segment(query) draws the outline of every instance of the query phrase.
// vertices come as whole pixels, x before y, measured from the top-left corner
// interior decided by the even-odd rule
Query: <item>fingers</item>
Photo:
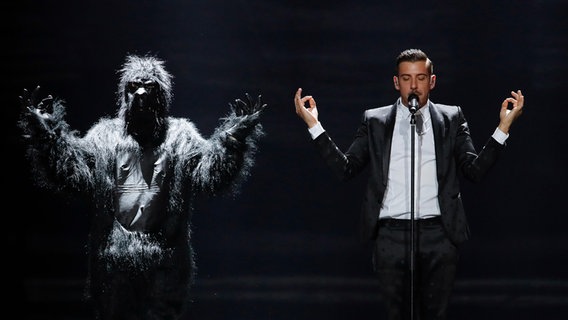
[[[511,91],[511,94],[516,101],[521,105],[524,103],[524,96],[521,91],[522,90],[518,90],[515,92],[516,91]]]
[[[511,91],[511,93],[512,97],[507,98],[507,101],[511,103],[513,106],[512,111],[514,111],[520,114],[521,113],[524,106],[524,96],[520,90],[515,91]]]
[[[509,98],[503,100],[501,108],[501,114],[507,115],[512,111],[510,110],[509,109]]]
[[[247,107],[247,114],[251,114],[261,109],[262,103],[262,96],[260,95],[258,95],[258,97],[256,101],[254,100],[250,94],[246,93],[245,94],[248,102]]]
[[[21,108],[22,108],[22,111],[33,112],[34,112],[34,103],[35,103],[32,98],[32,94],[30,94],[29,90],[28,90],[24,88],[21,96],[19,96]]]
[[[19,98],[21,105],[29,110],[33,108],[44,110],[51,108],[53,103],[53,97],[54,96],[50,95],[40,100],[38,98],[40,87],[39,85],[31,92],[24,87],[22,95]]]
[[[295,95],[295,99],[299,99],[298,100],[301,98],[302,88],[298,88]]]
[[[316,103],[315,98],[314,100],[312,96],[309,96],[308,100],[310,108],[311,109],[316,108]]]
[[[516,106],[513,107],[519,109],[519,113],[521,113],[524,106],[525,98],[524,100],[524,96],[521,91],[522,90],[517,90],[517,92],[511,92],[514,97],[516,98],[517,102]]]
[[[301,101],[301,97],[302,89],[300,88],[298,88],[296,92],[294,97],[294,101],[296,112],[297,113],[298,113],[300,109],[299,108],[303,105]]]
[[[258,112],[262,112],[267,106],[267,104],[262,102],[262,95],[258,95],[256,102],[249,93],[245,93],[245,98],[246,102],[241,99],[235,99],[233,103],[229,103],[230,107],[236,115],[240,116],[251,115]]]
[[[305,103],[305,101],[312,97],[311,96],[301,97],[302,89],[300,88],[297,89],[294,100],[295,102],[296,108],[303,107],[304,107]]]
[[[507,109],[508,109],[509,102],[509,98],[507,98],[503,100],[501,108],[502,110]]]
[[[513,91],[511,91],[511,95],[514,97],[518,100],[523,100],[524,102],[524,97],[521,91],[522,90],[517,90],[517,92]]]
[[[240,99],[235,99],[234,102],[229,102],[230,109],[238,116],[241,116],[243,113],[243,111]]]
[[[262,102],[262,95],[259,94],[256,102],[254,105],[254,112],[260,112],[264,111],[264,110],[267,106],[267,104]]]
[[[518,117],[522,114],[524,105],[524,96],[520,90],[515,91],[511,91],[511,96],[503,100],[501,108],[501,119],[506,121],[510,124]],[[509,108],[509,104],[511,104],[513,108]]]
[[[48,112],[53,112],[53,97],[50,95],[46,96],[48,97],[42,99],[38,104],[37,108],[43,111]]]
[[[311,96],[307,96],[301,97],[302,90],[300,87],[296,92],[294,99],[296,113],[308,126],[309,129],[318,123],[318,113],[315,99]]]
[[[304,111],[306,102],[308,102],[309,108],[310,109],[312,109],[316,107],[316,103],[314,98],[310,95],[302,97],[301,96],[302,90],[300,87],[296,92],[294,100],[296,108],[296,112],[298,113]]]
[[[38,99],[37,98],[39,94],[40,86],[38,85],[32,92],[31,97],[31,101],[34,105],[35,103]]]
[[[508,103],[509,103],[513,104],[513,108],[514,107],[522,108],[524,105],[524,96],[520,90],[517,91],[511,91],[511,93],[512,97],[510,97],[506,98],[503,102],[503,105],[505,105]]]
[[[30,92],[25,88],[24,88],[21,96],[19,97],[22,103],[26,105],[26,106],[30,104]]]

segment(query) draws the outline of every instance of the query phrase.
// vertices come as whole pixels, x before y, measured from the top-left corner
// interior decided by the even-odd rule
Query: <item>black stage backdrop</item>
[[[128,53],[153,53],[166,60],[168,69],[174,76],[173,115],[192,119],[204,135],[209,135],[228,110],[228,103],[246,93],[261,94],[269,106],[262,120],[267,134],[261,143],[253,173],[236,198],[214,198],[197,202],[193,219],[193,239],[198,266],[193,318],[246,319],[298,319],[304,317],[338,319],[346,314],[370,315],[380,310],[371,267],[369,246],[358,241],[357,226],[364,175],[346,183],[338,182],[313,149],[305,125],[294,113],[293,96],[298,87],[317,98],[321,121],[342,149],[348,147],[364,109],[394,102],[398,95],[392,86],[394,58],[402,49],[423,48],[433,59],[438,80],[432,101],[463,106],[476,146],[481,147],[497,125],[500,102],[514,90],[521,89],[526,97],[525,112],[512,129],[506,152],[486,180],[476,185],[463,181],[462,193],[473,235],[463,248],[453,313],[471,317],[484,303],[497,308],[519,310],[533,305],[533,312],[568,309],[568,240],[566,127],[568,58],[567,1],[276,1],[244,0],[140,1],[22,1],[2,4],[4,38],[2,88],[8,137],[4,154],[5,220],[7,279],[16,283],[12,298],[29,306],[26,315],[58,319],[89,318],[89,312],[81,309],[81,288],[86,272],[85,247],[88,229],[85,205],[80,199],[63,199],[34,187],[15,129],[21,89],[41,85],[43,92],[67,100],[67,121],[83,134],[98,118],[116,113],[117,70]],[[325,307],[308,311],[310,301]],[[234,311],[249,302],[248,311]],[[284,301],[296,307],[281,307]]]

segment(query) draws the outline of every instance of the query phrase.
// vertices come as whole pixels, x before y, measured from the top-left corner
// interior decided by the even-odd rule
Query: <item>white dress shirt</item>
[[[381,208],[379,218],[411,219],[411,192],[410,188],[411,182],[411,128],[410,123],[411,115],[407,107],[403,105],[399,97],[396,106],[397,110],[392,142],[387,187]],[[430,218],[441,215],[438,200],[438,187],[434,140],[431,122],[430,109],[431,102],[429,100],[426,105],[418,110],[414,117],[423,117],[423,129],[421,133],[415,135],[415,202],[414,219]],[[308,129],[313,140],[325,131],[320,122],[315,126]],[[492,136],[502,145],[509,136],[497,128]]]

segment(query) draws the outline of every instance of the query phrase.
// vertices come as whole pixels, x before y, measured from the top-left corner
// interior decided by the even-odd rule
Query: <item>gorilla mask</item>
[[[141,144],[145,145],[150,144],[155,145],[160,143],[167,129],[165,119],[169,113],[169,109],[172,98],[172,76],[164,69],[164,61],[152,56],[142,56],[128,55],[120,72],[120,79],[118,91],[119,108],[118,116],[125,121],[126,131],[131,135]]]

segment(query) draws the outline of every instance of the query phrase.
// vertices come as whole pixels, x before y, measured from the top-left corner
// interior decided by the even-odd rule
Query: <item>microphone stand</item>
[[[415,114],[417,110],[413,107],[409,108],[411,115],[410,123],[411,131],[411,182],[410,186],[411,190],[410,203],[411,207],[410,222],[411,226],[410,231],[410,298],[410,319],[413,320],[415,315],[415,304],[414,300],[415,296],[414,289],[416,258],[416,232],[415,228],[416,224],[415,213],[415,145],[416,123]]]

